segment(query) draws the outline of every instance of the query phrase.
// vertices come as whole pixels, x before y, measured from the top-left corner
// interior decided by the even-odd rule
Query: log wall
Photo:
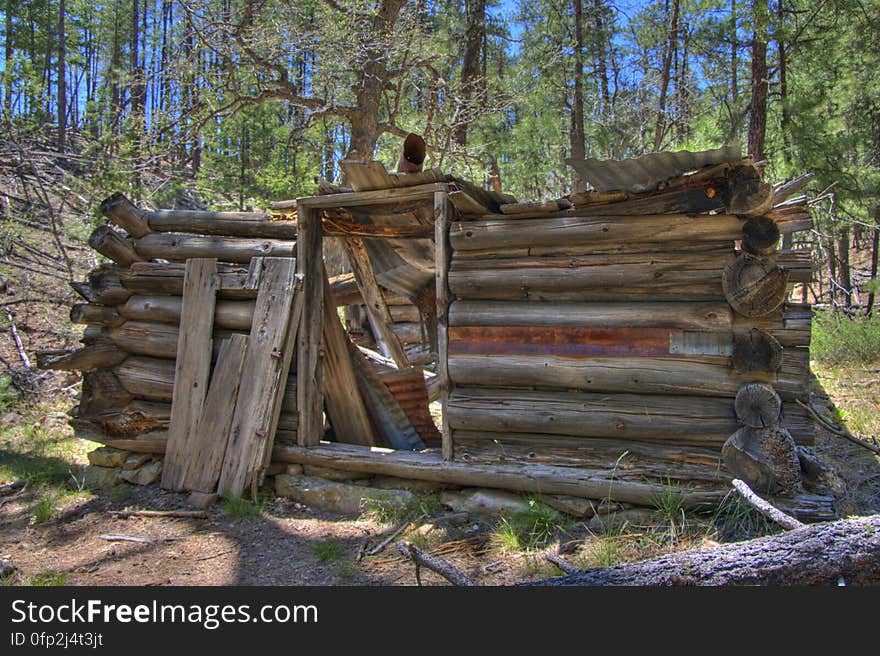
[[[448,411],[456,458],[477,462],[542,463],[561,466],[620,468],[620,476],[658,476],[695,482],[728,479],[721,461],[721,445],[741,426],[733,404],[738,391],[750,381],[771,385],[783,400],[781,422],[799,444],[813,444],[815,427],[795,401],[809,398],[810,307],[783,303],[778,288],[811,281],[812,269],[809,253],[777,250],[763,243],[760,257],[742,252],[739,245],[750,217],[733,215],[637,214],[637,204],[630,215],[603,215],[574,208],[553,215],[520,213],[514,218],[461,218],[450,226],[451,245],[448,368],[451,384]]]
[[[46,360],[51,368],[83,370],[85,390],[77,410],[77,425],[115,439],[138,438],[169,427],[174,383],[186,259],[197,257],[217,258],[216,293],[213,328],[214,360],[227,337],[250,332],[255,306],[257,272],[251,262],[257,257],[295,255],[296,222],[275,220],[263,213],[169,211],[143,212],[118,193],[102,204],[102,212],[115,227],[108,224],[97,229],[90,243],[109,260],[88,274],[86,281],[73,285],[84,301],[71,308],[71,321],[86,325],[83,349]],[[295,443],[298,423],[295,362],[288,375],[278,433],[278,443]]]

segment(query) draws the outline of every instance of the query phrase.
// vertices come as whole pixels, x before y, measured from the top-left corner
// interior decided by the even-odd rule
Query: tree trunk
[[[608,34],[605,27],[604,6],[604,0],[594,0],[594,25],[595,33],[594,40],[596,47],[596,62],[599,86],[603,115],[608,117],[610,113],[610,97],[608,73],[608,68],[606,60],[606,50],[609,45]]]
[[[753,37],[752,48],[751,91],[749,134],[749,147],[748,151],[753,160],[760,161],[765,159],[764,150],[766,130],[767,93],[768,89],[766,53],[767,49],[767,41],[768,5],[767,0],[755,0],[754,11],[754,21],[755,27]]]
[[[669,28],[661,73],[660,97],[658,103],[658,109],[653,148],[655,152],[660,150],[666,127],[666,105],[673,58],[677,46],[679,22],[679,0],[672,0],[672,6],[667,12],[667,17],[671,13],[669,20]]]
[[[777,26],[776,24],[779,80],[779,96],[781,112],[780,123],[780,129],[783,145],[783,158],[786,164],[791,164],[792,160],[790,132],[791,119],[787,96],[787,48],[784,38],[784,21],[785,5],[784,0],[778,0],[777,11]]]
[[[461,109],[459,121],[454,127],[453,134],[453,142],[462,147],[466,145],[469,123],[474,114],[472,106],[475,102],[479,102],[480,86],[480,57],[485,36],[485,0],[465,0],[466,9],[467,25],[461,73],[461,86],[460,97]]]
[[[848,227],[842,230],[836,241],[836,256],[838,268],[838,282],[841,288],[840,291],[842,294],[845,307],[850,308],[852,305],[852,295],[853,289],[851,277],[850,256],[850,231]]]
[[[12,81],[14,76],[11,72],[12,62],[14,52],[12,36],[13,30],[13,23],[12,19],[14,7],[14,0],[7,0],[5,7],[5,32],[4,55],[4,63],[6,71],[4,93],[4,108],[7,118],[11,116],[12,106]]]
[[[843,579],[845,583],[863,585],[880,583],[880,514],[808,526],[778,535],[664,556],[639,562],[583,571],[572,575],[535,582],[530,585],[556,586],[617,585],[642,586],[698,585],[836,585]]]
[[[875,208],[875,226],[873,230],[872,250],[871,259],[871,280],[875,286],[878,284],[878,250],[880,250],[880,207]],[[868,297],[866,314],[870,317],[875,303],[876,287],[872,287]]]
[[[575,45],[574,58],[574,94],[571,111],[571,124],[570,137],[571,159],[582,160],[586,157],[585,144],[584,117],[583,68],[583,33],[582,0],[573,0]],[[586,191],[586,179],[574,168],[572,184],[572,190],[575,193]]]
[[[67,111],[66,68],[66,32],[65,28],[66,8],[65,0],[59,0],[58,26],[57,35],[58,40],[57,97],[58,139],[58,150],[63,153],[66,147]]]

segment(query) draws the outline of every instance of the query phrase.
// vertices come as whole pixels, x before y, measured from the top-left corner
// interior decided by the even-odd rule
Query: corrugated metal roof
[[[738,141],[718,149],[694,152],[690,151],[666,152],[648,154],[634,159],[616,160],[601,160],[589,158],[585,160],[567,159],[566,163],[577,171],[598,191],[613,191],[617,190],[638,193],[656,189],[660,182],[706,166],[738,161],[742,158]]]

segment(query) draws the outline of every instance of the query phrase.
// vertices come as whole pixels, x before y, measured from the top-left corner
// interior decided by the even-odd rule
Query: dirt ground
[[[322,513],[282,498],[268,499],[259,516],[233,516],[220,505],[208,508],[208,519],[144,518],[117,519],[109,511],[129,509],[171,510],[188,508],[185,495],[163,491],[155,485],[147,487],[132,486],[126,498],[114,500],[112,493],[69,499],[50,521],[35,525],[31,522],[36,493],[29,491],[0,501],[0,558],[18,568],[18,580],[29,584],[171,586],[249,585],[264,586],[309,585],[416,585],[414,567],[397,553],[393,543],[375,556],[364,556],[395,528],[365,519],[354,519]],[[542,559],[542,552],[501,550],[493,537],[494,521],[442,512],[422,522],[433,525],[436,538],[426,544],[431,553],[445,558],[483,585],[504,585],[560,574]],[[844,476],[847,486],[841,497],[842,514],[880,513],[880,462],[868,452],[828,434],[822,435],[816,450]],[[612,559],[631,559],[687,548],[714,544],[712,535],[700,530],[670,543],[668,530],[646,542],[644,526],[615,536],[615,540],[628,540],[629,550],[615,548]],[[590,534],[583,522],[573,522],[563,539],[569,552],[597,537]],[[438,576],[423,570],[420,581],[425,585],[445,584]],[[420,538],[425,531],[409,533]]]

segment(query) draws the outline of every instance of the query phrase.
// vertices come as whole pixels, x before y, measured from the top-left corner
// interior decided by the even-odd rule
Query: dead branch
[[[135,510],[131,511],[109,511],[110,515],[117,518],[127,519],[131,517],[167,518],[209,519],[209,516],[206,511],[200,510],[170,510],[166,511],[150,510]]]
[[[413,561],[416,567],[416,576],[420,582],[419,567],[423,566],[441,576],[454,585],[461,587],[470,587],[476,585],[468,576],[444,560],[435,556],[430,555],[408,542],[400,541],[396,545],[401,554]]]
[[[424,514],[414,520],[403,523],[384,540],[374,548],[368,551],[366,555],[373,556],[384,550],[393,540],[410,527],[416,525],[424,519],[425,515]]]
[[[816,413],[814,409],[809,405],[804,403],[800,400],[796,398],[796,403],[805,409],[810,415],[815,420],[825,429],[831,433],[844,438],[851,442],[871,451],[880,456],[880,447],[860,439],[853,435],[844,428],[836,426]]]
[[[806,526],[802,522],[779,510],[757,495],[744,481],[737,479],[733,479],[732,484],[738,493],[751,505],[764,515],[787,530],[793,530]]]
[[[558,554],[552,551],[545,552],[545,557],[547,561],[554,565],[563,572],[570,575],[576,573],[580,570],[566,561]]]

